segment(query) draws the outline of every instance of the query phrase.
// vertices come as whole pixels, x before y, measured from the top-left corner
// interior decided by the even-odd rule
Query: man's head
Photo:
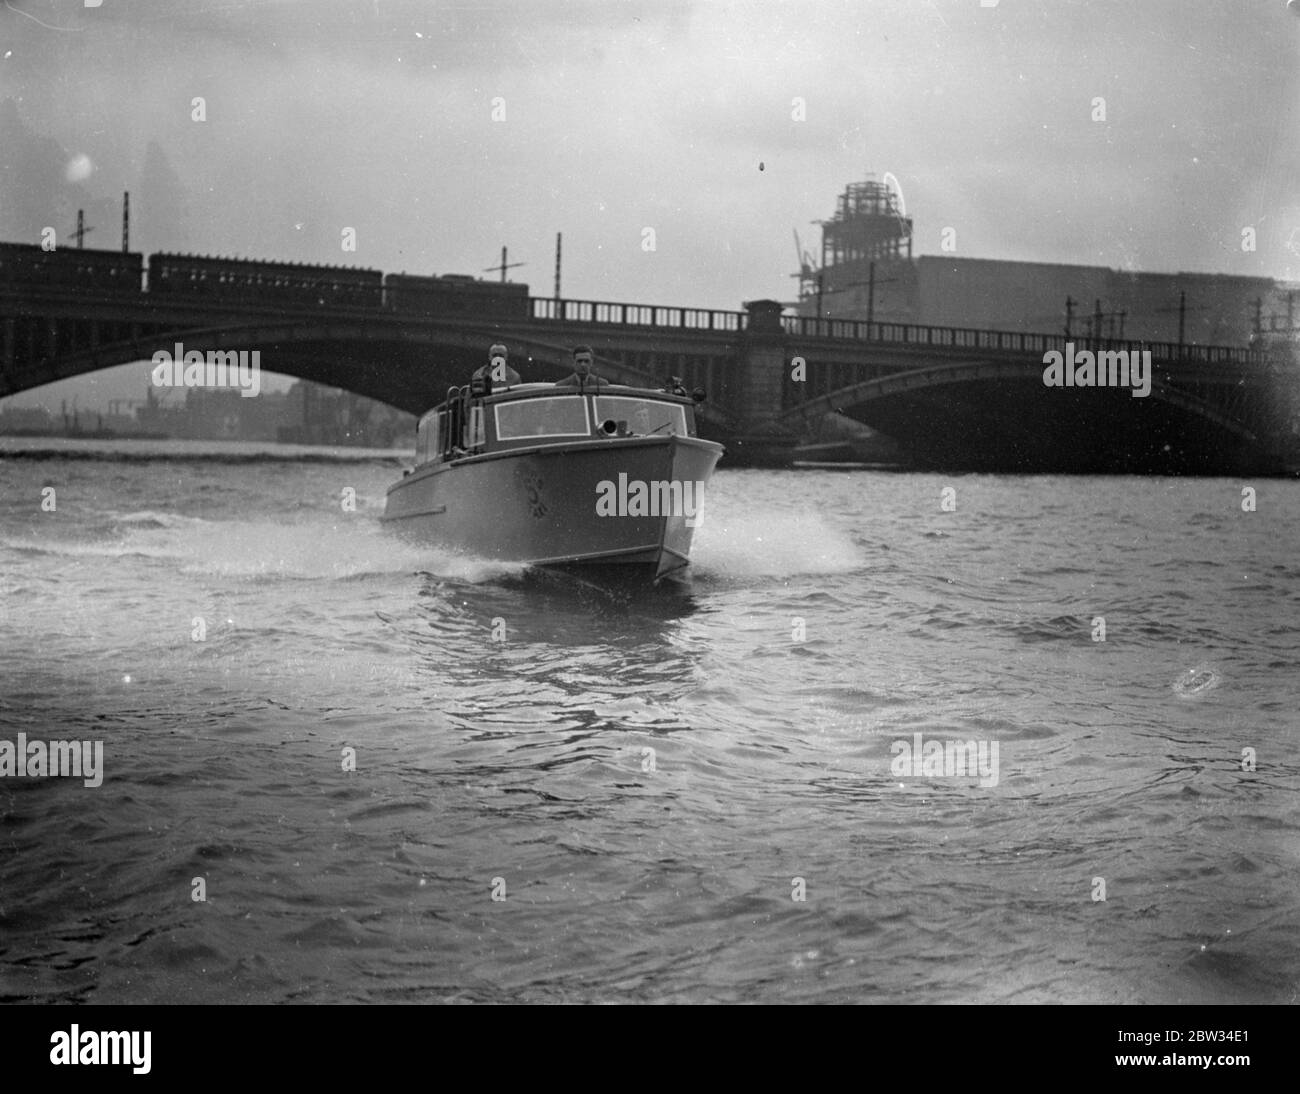
[[[490,376],[495,383],[503,383],[507,382],[507,366],[508,350],[504,344],[497,343],[491,346],[489,353]]]
[[[588,346],[577,346],[574,351],[574,359],[575,371],[584,378],[591,373],[594,361],[593,350]]]

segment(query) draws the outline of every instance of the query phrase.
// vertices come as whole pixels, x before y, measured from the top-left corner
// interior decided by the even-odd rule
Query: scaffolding
[[[800,272],[800,298],[807,300],[826,293],[838,291],[861,279],[872,262],[911,259],[911,217],[906,217],[893,188],[868,176],[865,182],[849,182],[837,201],[834,217],[827,221],[816,221],[822,228],[822,264],[816,268],[809,262],[803,262]]]
[[[835,214],[829,221],[822,221],[822,266],[829,267],[861,260],[911,258],[912,221],[902,213],[896,193],[886,185],[869,178],[865,181],[849,184],[839,197]]]
[[[897,193],[887,185],[868,176],[867,180],[848,184],[839,196],[835,213],[831,219],[818,221],[822,229],[821,265],[815,268],[810,261],[802,261],[799,275],[801,300],[809,300],[865,283],[874,262],[912,259],[912,219],[904,215]]]

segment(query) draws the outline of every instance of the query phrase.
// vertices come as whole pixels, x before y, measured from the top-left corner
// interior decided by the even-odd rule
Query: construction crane
[[[796,228],[792,229],[796,248],[796,254],[799,265],[799,272],[789,275],[799,279],[799,303],[815,295],[817,302],[817,319],[822,317],[822,299],[824,292],[824,270],[817,266],[810,252],[803,248]]]
[[[799,264],[799,272],[789,276],[801,278],[801,287],[804,281],[810,282],[816,277],[818,272],[810,252],[803,248],[797,230],[792,228],[796,250],[797,260]]]

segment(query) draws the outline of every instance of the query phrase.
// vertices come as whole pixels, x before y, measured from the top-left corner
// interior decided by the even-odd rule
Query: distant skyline
[[[422,2],[411,0],[281,2],[105,0],[99,8],[51,0],[11,0],[0,7],[0,237],[36,242],[47,224],[66,239],[82,206],[96,229],[88,246],[119,246],[121,191],[132,190],[132,250],[175,250],[430,273],[484,273],[509,246],[514,278],[551,293],[556,232],[564,235],[564,296],[731,308],[755,298],[795,299],[793,228],[816,254],[819,229],[846,182],[892,172],[915,222],[914,253],[939,254],[943,230],[954,230],[957,256],[1300,279],[1300,21],[1281,0],[1059,1],[897,0],[851,3]],[[356,229],[356,252],[341,249],[343,229]],[[1254,230],[1256,250],[1242,250],[1243,230]]]

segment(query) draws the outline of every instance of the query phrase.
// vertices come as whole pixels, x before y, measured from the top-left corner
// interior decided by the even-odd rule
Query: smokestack
[[[122,253],[127,253],[129,249],[129,192],[124,192],[122,230]]]

